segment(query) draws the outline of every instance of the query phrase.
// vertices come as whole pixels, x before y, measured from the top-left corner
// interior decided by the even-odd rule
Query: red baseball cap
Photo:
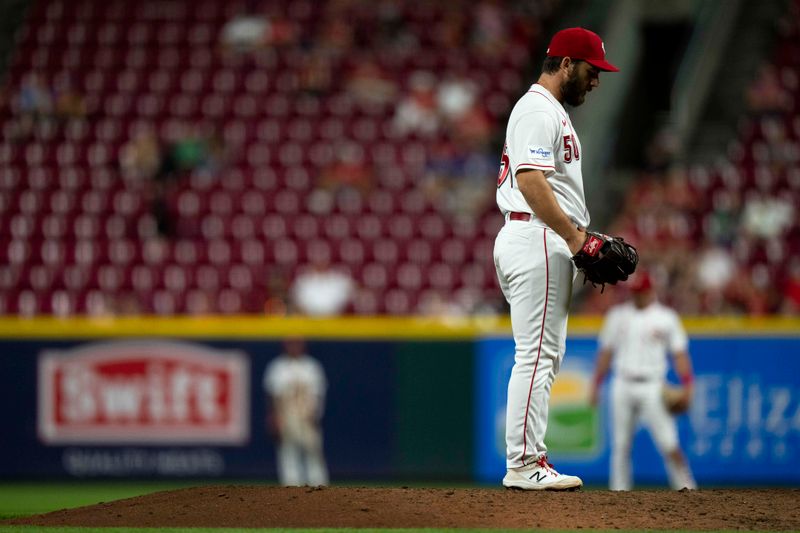
[[[602,71],[619,72],[617,67],[606,61],[603,42],[597,34],[584,28],[577,27],[561,30],[554,35],[547,50],[547,56],[556,57],[568,57],[585,61]]]
[[[631,291],[636,293],[643,292],[647,291],[652,289],[652,281],[651,277],[648,273],[643,271],[634,276],[631,282]]]

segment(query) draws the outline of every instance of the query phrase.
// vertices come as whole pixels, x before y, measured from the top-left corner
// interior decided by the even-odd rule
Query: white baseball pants
[[[278,460],[278,480],[284,486],[325,486],[329,483],[327,467],[321,451],[317,450],[309,450],[291,442],[280,443],[277,450]]]
[[[509,382],[506,416],[506,438],[507,468],[521,468],[534,462],[547,452],[544,440],[547,427],[551,387],[565,352],[567,320],[573,282],[577,271],[571,259],[571,253],[565,241],[551,229],[544,226],[536,219],[529,221],[508,220],[499,232],[495,242],[494,255],[495,266],[502,291],[510,306],[512,329],[515,342],[515,362]]]
[[[285,486],[326,486],[329,482],[328,471],[322,447],[322,434],[317,428],[306,428],[301,436],[290,433],[282,438],[277,448],[277,466],[279,482]]]
[[[665,462],[666,469],[671,487],[677,489],[686,487],[692,489],[697,488],[693,476],[687,465],[678,464],[669,457],[670,453],[679,449],[677,426],[674,417],[667,411],[662,399],[662,380],[634,381],[616,376],[611,382],[612,438],[612,453],[610,467],[610,480],[609,489],[614,490],[631,490],[633,485],[632,478],[631,451],[632,442],[639,420],[646,427]]]

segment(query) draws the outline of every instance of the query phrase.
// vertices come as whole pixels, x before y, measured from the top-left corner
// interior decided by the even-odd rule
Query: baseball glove
[[[572,258],[576,266],[585,276],[584,282],[589,281],[595,286],[599,285],[604,288],[605,284],[610,284],[614,285],[618,282],[627,280],[629,276],[634,273],[638,262],[638,254],[635,247],[624,241],[623,237],[611,237],[597,232],[587,231],[583,246]]]
[[[687,411],[689,406],[689,398],[685,391],[685,387],[669,384],[665,384],[662,389],[662,399],[667,410],[671,414],[676,415],[681,414]]]

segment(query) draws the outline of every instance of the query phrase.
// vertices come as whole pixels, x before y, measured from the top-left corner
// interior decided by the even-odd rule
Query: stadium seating
[[[792,0],[786,17],[776,22],[778,37],[773,54],[765,58],[761,71],[747,88],[746,101],[750,107],[742,112],[738,135],[717,163],[708,165],[680,166],[643,172],[628,193],[621,212],[611,229],[639,245],[643,264],[654,271],[665,288],[663,298],[684,314],[800,314],[800,131],[800,2]],[[626,294],[622,286],[612,298],[591,294],[581,309],[585,312],[601,313]]]
[[[222,42],[227,26],[254,2],[201,0],[125,2],[42,0],[34,4],[18,37],[5,82],[6,99],[0,109],[0,313],[25,315],[262,313],[269,299],[284,298],[295,276],[321,257],[352,276],[357,286],[348,314],[498,311],[503,305],[490,253],[501,220],[492,200],[492,188],[471,207],[460,206],[462,196],[435,191],[477,188],[431,175],[438,148],[474,127],[484,136],[479,148],[494,158],[505,113],[527,81],[523,77],[552,3],[469,2],[405,3],[291,1],[258,6],[273,28],[269,37],[247,50],[234,50]],[[641,247],[643,261],[674,289],[665,297],[682,312],[796,313],[800,308],[800,144],[800,29],[798,0],[793,0],[774,54],[753,89],[754,103],[722,164],[647,175],[632,189],[613,229]],[[439,90],[453,79],[474,90],[476,115],[455,126],[438,110],[432,130],[398,127],[399,107],[414,94],[423,71]],[[710,248],[728,255],[738,284],[708,290],[696,281],[701,259]],[[173,142],[200,137],[204,160],[190,170],[168,174],[164,159]],[[575,311],[600,312],[615,300],[592,294]],[[177,165],[198,146],[188,143],[170,164]],[[777,218],[764,230],[757,215],[765,210]],[[147,160],[147,133],[156,144],[156,160]],[[44,111],[36,87],[49,93]],[[141,137],[137,161],[128,157]]]
[[[414,72],[426,71],[438,81],[457,76],[478,89],[475,98],[496,128],[525,81],[519,75],[537,44],[537,28],[550,9],[546,1],[512,12],[486,2],[472,17],[454,17],[468,2],[412,4],[390,2],[390,12],[371,2],[286,2],[282,11],[265,2],[263,10],[273,28],[272,39],[248,51],[226,50],[221,38],[227,24],[252,3],[183,0],[142,2],[42,0],[34,4],[19,35],[6,80],[7,103],[0,110],[0,258],[0,312],[24,315],[134,313],[262,313],[269,294],[267,279],[277,271],[289,279],[321,254],[354,277],[358,290],[347,313],[422,313],[434,290],[444,296],[470,293],[472,305],[500,306],[490,252],[491,240],[502,219],[488,204],[471,219],[434,204],[420,185],[432,147],[448,137],[444,125],[431,134],[399,134],[393,123],[398,103],[409,91]],[[185,134],[186,128],[212,134],[225,148],[220,160],[172,178],[123,169],[126,146],[142,131],[153,130],[162,154],[167,142]],[[321,186],[319,177],[336,162],[345,141],[367,170],[364,188]],[[376,66],[394,98],[361,98],[349,88],[350,74],[367,63]],[[67,111],[47,112],[24,106],[31,74],[57,99],[64,95]],[[323,58],[314,70],[314,50]],[[502,21],[500,36],[492,28]]]

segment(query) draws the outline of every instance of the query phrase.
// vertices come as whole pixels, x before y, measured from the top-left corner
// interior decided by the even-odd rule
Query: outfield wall
[[[0,398],[6,430],[1,440],[0,477],[8,479],[143,477],[184,478],[275,479],[274,447],[265,429],[265,405],[261,382],[265,365],[279,353],[281,339],[291,334],[307,337],[309,350],[325,367],[330,384],[324,426],[326,451],[333,480],[474,480],[493,484],[502,474],[502,417],[507,377],[513,360],[513,346],[506,321],[446,321],[410,318],[319,320],[236,317],[195,319],[143,317],[109,321],[0,318]],[[701,484],[800,484],[800,320],[714,319],[687,321],[697,374],[697,395],[690,414],[679,419],[681,436]],[[593,364],[599,319],[578,317],[571,320],[567,359],[554,389],[548,442],[558,466],[581,474],[588,483],[603,484],[607,481],[608,437],[606,409],[592,410],[585,403]],[[636,477],[642,483],[663,483],[663,469],[652,445],[640,434],[635,445]]]

